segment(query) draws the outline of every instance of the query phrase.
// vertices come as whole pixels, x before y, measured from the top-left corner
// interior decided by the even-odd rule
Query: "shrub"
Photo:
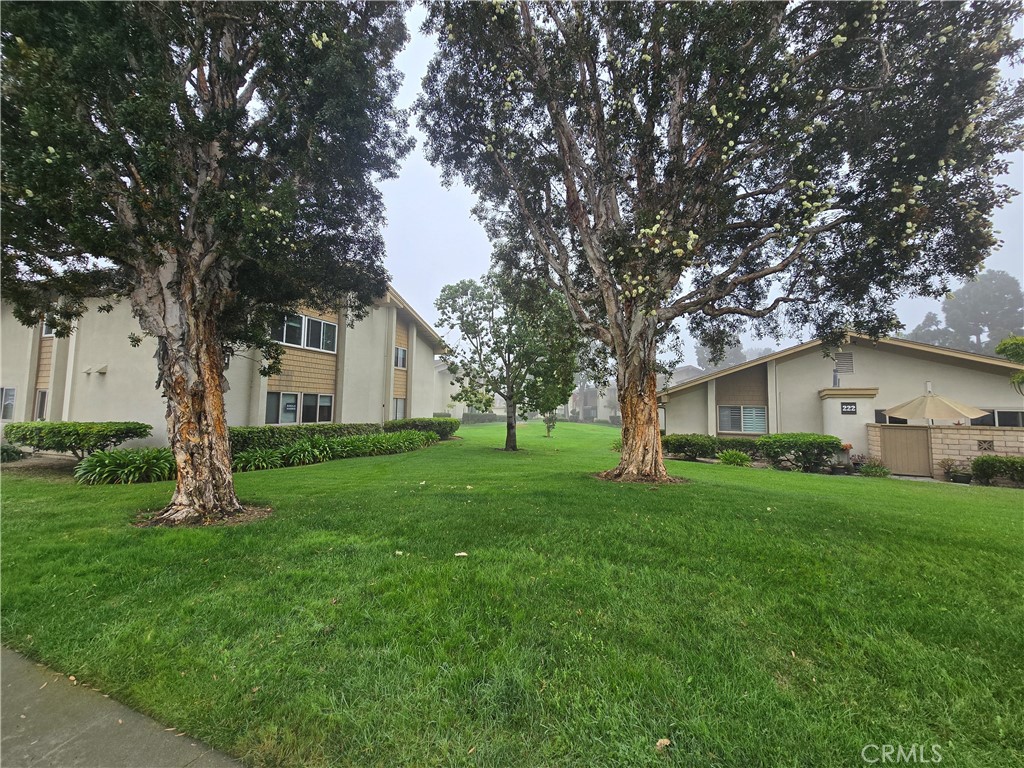
[[[0,463],[5,463],[17,461],[22,459],[25,457],[25,453],[15,446],[8,443],[0,444]]]
[[[621,436],[613,440],[612,446],[612,450],[621,453],[623,445],[622,444],[622,440]]]
[[[975,457],[971,463],[970,471],[979,482],[984,485],[990,484],[992,480],[998,477],[1002,477],[1017,483],[1024,483],[1024,456],[1001,456],[992,454]]]
[[[334,438],[365,434],[380,433],[381,427],[376,424],[352,424],[319,423],[315,424],[248,426],[229,427],[229,431],[232,451],[234,455],[256,448],[264,449],[283,448],[297,442],[315,437],[326,438]]]
[[[753,459],[762,458],[757,446],[757,438],[747,437],[718,437],[719,450],[734,450],[743,452]]]
[[[762,456],[776,468],[797,468],[804,472],[816,472],[831,464],[834,455],[841,450],[842,443],[837,437],[812,433],[782,433],[761,436],[757,440],[757,447]]]
[[[468,412],[463,414],[462,419],[462,424],[490,423],[504,420],[504,416],[492,413],[470,413]]]
[[[886,477],[890,475],[891,471],[885,463],[880,458],[874,457],[868,457],[861,466],[859,471],[861,475],[872,477]]]
[[[746,452],[730,449],[718,453],[717,457],[721,463],[732,466],[740,466],[745,467],[751,465],[751,458]]]
[[[279,450],[284,466],[301,466],[324,462],[332,458],[332,450],[321,441],[315,441],[311,439],[297,441]]]
[[[452,418],[409,418],[384,422],[383,431],[389,433],[410,430],[435,433],[441,439],[449,439],[461,426],[459,420]]]
[[[118,449],[94,452],[80,461],[75,469],[74,474],[77,481],[84,484],[126,484],[163,481],[174,478],[176,473],[176,465],[172,451],[168,448]]]
[[[279,468],[285,465],[282,456],[282,449],[272,448],[252,448],[235,455],[233,459],[233,471],[238,472],[254,471]]]
[[[8,441],[30,447],[36,450],[70,453],[75,457],[81,459],[94,452],[110,449],[128,440],[148,437],[152,431],[151,425],[135,422],[38,422],[8,423],[4,428],[4,436]]]
[[[679,456],[693,462],[699,458],[712,458],[718,453],[718,439],[713,436],[693,433],[695,434],[674,434],[662,436],[662,447],[665,452]]]

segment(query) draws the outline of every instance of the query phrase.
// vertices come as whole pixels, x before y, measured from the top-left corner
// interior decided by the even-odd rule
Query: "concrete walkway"
[[[187,736],[168,731],[159,723],[93,690],[74,685],[63,675],[30,661],[16,652],[3,647],[0,651],[0,765],[7,768],[241,768],[241,764]]]

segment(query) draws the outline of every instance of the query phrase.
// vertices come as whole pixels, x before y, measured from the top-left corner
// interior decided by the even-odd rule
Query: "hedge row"
[[[974,477],[980,483],[984,485],[990,484],[992,480],[998,477],[1005,478],[1017,483],[1024,483],[1024,456],[1012,456],[985,455],[974,458],[971,464],[971,470]]]
[[[462,419],[463,424],[489,423],[493,422],[504,421],[506,417],[491,413],[470,413],[468,412],[463,414]]]
[[[665,452],[692,461],[702,458],[712,458],[724,451],[740,451],[752,457],[759,457],[769,461],[775,468],[795,468],[807,472],[817,471],[829,465],[842,447],[841,441],[836,437],[811,433],[788,433],[765,435],[757,438],[721,437],[695,433],[691,434],[670,434],[662,437],[662,447]]]
[[[114,447],[128,440],[148,437],[152,431],[151,425],[137,422],[52,422],[38,421],[13,423],[4,426],[4,436],[8,441],[38,450],[70,453],[80,460],[89,454]]]
[[[776,468],[783,469],[798,469],[804,472],[816,472],[831,464],[842,449],[842,442],[838,437],[813,433],[782,433],[761,436],[757,440],[758,448],[762,456]]]
[[[318,423],[316,424],[245,426],[230,427],[229,431],[232,451],[233,455],[256,448],[264,449],[283,448],[296,442],[316,437],[321,438],[335,438],[376,433],[382,431],[378,424],[352,424]]]
[[[447,417],[435,417],[433,418],[411,418],[388,421],[383,424],[383,431],[387,433],[411,430],[434,433],[442,440],[448,439],[462,426],[458,419]]]

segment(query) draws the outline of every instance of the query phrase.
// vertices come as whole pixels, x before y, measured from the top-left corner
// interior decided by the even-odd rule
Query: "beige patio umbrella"
[[[957,402],[929,391],[925,394],[884,411],[887,416],[905,419],[954,420],[979,418],[991,412]]]

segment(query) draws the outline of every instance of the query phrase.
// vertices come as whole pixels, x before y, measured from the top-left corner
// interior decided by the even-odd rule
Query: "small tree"
[[[878,336],[899,326],[892,304],[906,294],[943,295],[951,278],[971,277],[995,243],[990,214],[1013,194],[994,179],[1008,167],[1002,155],[1020,146],[1023,99],[1000,82],[999,64],[1018,55],[1022,45],[1010,34],[1021,6],[995,3],[550,3],[489,1],[432,3],[426,28],[440,38],[418,106],[429,157],[449,180],[459,176],[480,197],[479,213],[493,230],[520,230],[548,281],[563,292],[581,330],[609,347],[617,363],[616,381],[623,421],[622,461],[605,477],[623,480],[667,480],[660,447],[656,376],[658,343],[680,317],[703,344],[718,345],[746,319],[759,319],[763,330],[776,332],[781,309],[794,324],[811,326],[826,343],[837,344],[848,329]]]
[[[516,423],[519,410],[548,412],[569,399],[580,350],[579,336],[562,300],[537,282],[502,272],[491,272],[479,281],[467,280],[444,286],[435,304],[439,312],[439,325],[457,331],[457,339],[443,357],[460,389],[452,398],[482,410],[491,409],[496,394],[504,399],[506,408],[506,451],[517,451]]]
[[[385,290],[381,199],[374,182],[394,174],[407,146],[404,115],[393,108],[393,97],[401,80],[392,63],[407,38],[401,5],[380,3],[141,3],[5,3],[2,20],[2,204],[3,288],[19,320],[30,325],[45,317],[61,336],[70,333],[88,298],[127,298],[143,332],[157,341],[157,383],[167,401],[167,428],[177,467],[177,488],[159,520],[174,524],[233,514],[241,508],[234,490],[223,392],[226,361],[239,346],[262,349],[272,370],[281,350],[269,339],[269,327],[301,303],[324,310],[346,304],[355,318]]]
[[[546,430],[546,437],[550,438],[553,431],[558,421],[556,412],[553,410],[543,414],[543,420]]]

